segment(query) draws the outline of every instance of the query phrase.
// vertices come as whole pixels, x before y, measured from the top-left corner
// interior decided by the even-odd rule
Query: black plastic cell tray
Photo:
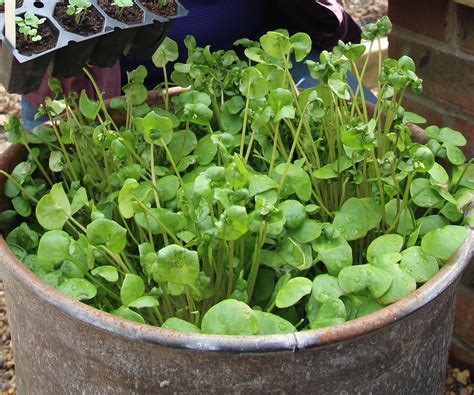
[[[101,32],[90,36],[82,36],[65,30],[54,17],[55,5],[61,1],[35,0],[24,0],[22,7],[17,8],[16,15],[21,15],[28,11],[34,12],[37,16],[47,18],[59,32],[58,40],[55,47],[43,52],[29,56],[22,55],[4,39],[4,14],[0,13],[0,40],[3,40],[1,52],[2,58],[9,57],[9,51],[13,59],[2,59],[2,64],[6,65],[8,70],[0,70],[2,83],[9,89],[14,89],[15,93],[28,93],[38,87],[41,81],[34,82],[43,71],[36,69],[34,75],[26,75],[22,78],[28,82],[24,87],[18,79],[22,76],[16,72],[16,81],[12,84],[7,80],[10,72],[17,66],[27,73],[35,67],[20,67],[38,59],[40,65],[43,69],[47,58],[54,61],[52,75],[60,77],[71,77],[79,75],[86,64],[107,67],[113,66],[124,52],[130,57],[143,58],[149,58],[153,53],[169,31],[173,19],[186,16],[188,12],[177,0],[177,14],[169,18],[152,13],[137,0],[133,1],[143,12],[142,24],[128,25],[110,17],[98,6],[98,0],[89,0],[104,19],[104,25]]]

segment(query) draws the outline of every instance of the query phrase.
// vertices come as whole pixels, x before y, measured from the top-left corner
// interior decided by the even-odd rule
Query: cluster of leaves
[[[412,59],[405,57],[380,64],[380,99],[371,113],[365,103],[361,82],[366,66],[359,72],[355,62],[366,51],[363,46],[340,43],[332,52],[322,52],[319,62],[306,61],[313,76],[321,81],[319,86],[299,92],[291,76],[292,62],[302,62],[311,51],[311,41],[308,35],[280,30],[267,33],[257,42],[244,39],[236,43],[245,47],[245,61],[232,50],[212,52],[209,47],[199,48],[193,38],[187,36],[188,62],[176,64],[170,80],[190,90],[171,98],[166,66],[179,57],[176,43],[167,38],[152,59],[165,74],[162,91],[164,107],[149,107],[144,81],[148,73],[143,66],[128,74],[124,97],[111,101],[111,108],[124,114],[125,122],[119,127],[110,115],[98,91],[98,102],[84,94],[63,96],[57,81],[49,81],[56,98],[47,100],[41,111],[52,119],[52,128],[40,126],[27,134],[15,118],[9,124],[10,141],[23,144],[30,151],[27,160],[19,164],[8,177],[4,190],[15,208],[0,214],[2,225],[23,216],[23,223],[8,234],[7,241],[15,254],[39,276],[68,295],[117,316],[177,330],[228,335],[278,334],[328,326],[366,315],[400,299],[430,279],[464,241],[468,233],[461,223],[474,224],[473,214],[462,218],[474,195],[474,165],[467,161],[459,147],[467,143],[461,134],[449,128],[427,127],[428,144],[413,142],[408,124],[424,121],[400,107],[406,89],[421,90]],[[355,93],[346,81],[351,69],[360,82]],[[452,169],[450,177],[440,161],[450,162]]]
[[[92,6],[91,2],[87,0],[69,0],[68,2],[67,13],[69,15],[74,16],[76,25],[80,25],[82,22],[87,10]]]
[[[23,17],[19,16],[15,17],[15,22],[19,29],[19,31],[24,37],[27,41],[36,42],[41,41],[42,37],[38,32],[39,26],[43,24],[46,20],[45,18],[38,18],[32,11],[27,11]]]
[[[119,20],[123,15],[123,14],[127,8],[135,6],[134,5],[133,0],[113,0],[112,4],[115,6],[116,10],[116,16]]]

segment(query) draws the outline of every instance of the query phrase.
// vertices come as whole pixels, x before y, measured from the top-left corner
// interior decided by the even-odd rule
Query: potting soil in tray
[[[141,4],[146,7],[146,8],[152,12],[168,17],[172,17],[176,15],[178,11],[178,6],[175,0],[171,1],[165,6],[161,6],[156,4],[154,0],[140,0]]]
[[[96,9],[92,7],[86,10],[81,24],[77,25],[75,21],[75,16],[67,14],[67,4],[63,3],[57,3],[54,13],[54,17],[66,31],[84,36],[90,36],[102,32],[105,21],[103,16]]]
[[[41,28],[52,27],[51,32],[45,32],[45,37],[38,42],[26,45],[22,42],[21,35],[17,34],[17,48],[12,48],[11,43],[3,42],[2,58],[9,56],[14,59],[3,59],[6,65],[31,63],[40,58],[43,68],[45,61],[46,55],[51,56],[50,62],[54,59],[54,70],[62,70],[55,75],[61,77],[71,77],[80,73],[84,65],[88,64],[111,68],[126,49],[134,46],[134,37],[140,33],[140,29],[157,30],[147,47],[156,47],[162,42],[164,32],[169,31],[164,27],[171,24],[173,19],[187,15],[187,11],[177,0],[162,12],[168,14],[176,11],[174,15],[165,16],[152,12],[146,5],[147,1],[134,0],[134,7],[125,10],[122,15],[117,15],[116,9],[112,4],[112,0],[91,0],[92,6],[87,12],[80,27],[75,24],[74,19],[66,14],[66,1],[54,1],[22,0],[16,11],[16,15],[23,16],[25,12],[30,11],[40,18],[48,19]],[[17,74],[11,77],[8,71],[2,73],[2,82],[11,92],[25,94],[35,90],[35,86],[40,84],[42,77],[37,72],[32,81],[32,76]],[[128,56],[143,57],[149,53],[143,54],[140,48],[130,51],[126,50]],[[4,37],[4,13],[0,13],[0,42]],[[35,69],[34,65],[28,67],[28,71]],[[21,77],[29,84],[22,84]],[[57,51],[61,52],[53,59]],[[141,42],[144,35],[139,35]],[[77,53],[80,47],[82,54]],[[91,54],[89,58],[83,54]],[[105,51],[108,47],[111,51]],[[12,78],[16,80],[11,83]],[[70,45],[72,50],[68,50]]]
[[[37,54],[43,53],[55,47],[58,40],[59,32],[53,24],[47,19],[43,24],[39,25],[38,29],[38,33],[43,38],[39,41],[35,42],[26,39],[20,32],[18,25],[16,29],[17,45],[17,51],[21,54],[27,56],[31,56]]]

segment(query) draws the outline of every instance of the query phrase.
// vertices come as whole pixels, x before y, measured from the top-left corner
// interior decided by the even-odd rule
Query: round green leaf
[[[208,312],[204,316],[202,320],[202,329],[203,333],[217,335],[233,335],[237,336],[244,335],[257,335],[260,331],[260,326],[258,318],[255,312],[246,304],[233,299],[227,299],[210,308]]]
[[[429,179],[420,178],[414,180],[410,186],[410,193],[413,199],[413,201],[417,206],[427,208],[435,207],[444,202],[444,199],[440,195],[431,185]]]
[[[384,295],[390,288],[392,283],[392,279],[390,275],[384,270],[372,265],[366,265],[368,278],[367,279],[367,288],[369,289],[370,293],[373,298],[378,298]]]
[[[165,67],[169,62],[173,62],[177,60],[179,55],[178,46],[176,42],[168,37],[166,37],[163,41],[160,46],[155,52],[152,57],[152,60],[155,66],[161,68]]]
[[[290,185],[295,192],[299,199],[304,202],[308,201],[311,197],[312,192],[312,188],[310,178],[306,171],[300,167],[296,165],[292,164],[281,164],[275,168],[275,171],[281,176],[286,173],[287,177],[286,180]]]
[[[441,128],[435,126],[431,126],[426,128],[424,132],[427,136],[437,140],[444,143],[449,143],[455,146],[465,146],[467,142],[464,136],[459,132],[447,127]]]
[[[376,262],[379,259],[384,255],[388,253],[395,252],[400,252],[403,246],[404,240],[402,236],[395,234],[390,234],[381,236],[372,241],[367,250],[367,260],[372,263]]]
[[[296,229],[300,227],[303,223],[306,217],[305,207],[299,201],[293,200],[286,200],[278,205],[277,208],[282,211],[286,221],[285,224],[288,229]]]
[[[194,333],[201,333],[201,330],[196,326],[188,322],[178,318],[173,317],[168,319],[163,323],[162,328],[167,329],[173,330],[181,332]]]
[[[329,274],[333,276],[337,276],[341,270],[345,267],[351,266],[353,259],[351,246],[349,244],[342,236],[334,239],[329,239],[325,237],[320,237],[311,243],[314,249],[318,254],[317,259],[323,262],[327,269]]]
[[[422,146],[416,150],[413,156],[414,164],[415,169],[419,172],[424,173],[428,172],[433,166],[435,162],[434,156],[432,152],[428,147]]]
[[[126,236],[127,230],[115,222],[107,219],[97,219],[87,226],[87,238],[91,244],[96,246],[101,245],[105,246],[111,251],[117,253],[121,253],[127,245],[127,238]]]
[[[40,240],[37,253],[40,264],[42,268],[45,272],[49,272],[53,270],[56,265],[62,262],[70,256],[69,251],[71,241],[70,237],[66,232],[58,230],[53,230],[43,234]]]
[[[315,320],[311,321],[310,324],[311,329],[316,329],[330,326],[339,324],[345,322],[346,318],[346,309],[344,303],[339,299],[330,299],[322,304],[316,316]]]
[[[327,274],[321,274],[316,277],[313,281],[312,286],[312,295],[314,299],[320,303],[324,303],[329,300],[339,298],[343,293],[343,292],[339,285],[338,278],[331,276]]]
[[[126,219],[132,218],[135,213],[133,206],[133,203],[135,198],[133,192],[139,186],[138,182],[134,179],[126,179],[119,193],[118,198],[119,210],[121,215]]]
[[[290,39],[291,46],[294,50],[296,61],[300,62],[311,52],[312,48],[312,41],[309,35],[305,33],[295,33]]]
[[[132,302],[139,298],[143,295],[145,291],[145,287],[143,279],[140,276],[132,274],[126,274],[120,291],[120,295],[123,305],[128,306]]]
[[[167,117],[161,116],[153,111],[151,111],[141,120],[140,125],[143,129],[144,135],[145,140],[150,144],[154,144],[161,145],[165,144],[168,145],[171,141],[173,137],[173,123],[171,119]]]
[[[133,308],[141,309],[142,308],[151,308],[157,306],[159,304],[157,299],[152,296],[145,295],[134,300],[128,304],[128,307]]]
[[[91,273],[92,275],[101,277],[108,281],[109,282],[115,282],[117,281],[119,277],[118,270],[113,266],[107,265],[103,265],[105,266],[100,266],[92,270]]]
[[[421,244],[421,248],[423,252],[446,261],[454,254],[467,238],[468,234],[467,230],[461,226],[449,225],[442,228],[433,230],[426,234],[422,240]]]
[[[297,229],[289,231],[291,237],[300,243],[305,244],[317,239],[321,235],[322,227],[321,223],[314,220],[309,219],[305,219],[302,225]]]
[[[177,245],[170,245],[163,248],[158,252],[157,265],[153,274],[154,279],[159,282],[172,282],[182,284],[193,284],[198,277],[200,269],[198,256],[197,252],[189,250]]]
[[[221,239],[230,241],[239,239],[242,236],[248,231],[248,216],[245,207],[239,206],[231,206],[224,211],[216,225],[219,231],[218,235]]]
[[[411,275],[406,272],[400,268],[399,264],[394,264],[384,267],[383,270],[385,271],[391,276],[392,280],[391,286],[388,290],[383,296],[378,299],[378,302],[382,304],[390,304],[395,302],[403,298],[408,295],[416,289],[416,282]]]
[[[254,311],[260,323],[260,330],[259,335],[264,335],[285,334],[297,332],[297,329],[288,321],[276,315],[266,312],[255,310]]]
[[[412,276],[417,283],[424,283],[431,279],[438,271],[439,269],[438,263],[435,257],[425,254],[420,247],[416,246],[409,248],[402,252],[402,259],[400,265],[401,268]]]
[[[355,240],[365,236],[368,231],[368,220],[365,206],[360,199],[354,198],[350,198],[345,202],[341,208],[336,214],[333,224],[335,227],[341,230],[343,235],[346,240]]]
[[[144,319],[141,315],[137,313],[125,306],[121,306],[117,309],[112,311],[111,314],[125,319],[143,324],[145,324],[145,320]]]
[[[342,269],[337,278],[340,289],[346,294],[357,294],[362,292],[367,288],[368,282],[367,265],[359,265],[347,267]]]
[[[59,183],[52,186],[50,193],[41,198],[36,207],[36,216],[38,221],[43,228],[47,230],[58,230],[62,228],[72,213],[71,207],[69,201],[61,183]]]
[[[286,308],[292,306],[301,300],[305,296],[311,293],[312,287],[312,283],[309,279],[301,277],[296,277],[287,282],[280,290],[277,295],[276,300],[276,306],[279,308]]]
[[[60,291],[71,298],[79,301],[84,300],[89,300],[95,297],[97,293],[97,288],[93,284],[88,281],[84,279],[75,278],[71,278],[66,280],[59,285],[58,288]]]
[[[260,38],[260,42],[263,49],[267,54],[273,57],[283,57],[287,55],[290,49],[290,39],[281,33],[275,31],[271,31],[264,35]]]

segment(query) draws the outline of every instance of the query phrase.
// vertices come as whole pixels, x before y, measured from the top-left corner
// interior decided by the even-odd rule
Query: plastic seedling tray
[[[48,23],[57,31],[57,41],[54,47],[43,52],[29,56],[20,53],[8,40],[4,39],[5,29],[5,15],[0,12],[0,40],[4,40],[1,48],[0,71],[0,81],[10,93],[27,94],[38,89],[47,70],[51,67],[52,75],[60,77],[71,77],[79,75],[85,65],[94,65],[102,67],[112,67],[124,53],[128,56],[138,58],[149,58],[153,53],[168,33],[175,18],[186,16],[188,11],[177,1],[177,15],[168,18],[151,12],[138,0],[134,0],[135,5],[143,12],[141,23],[129,25],[111,17],[98,5],[99,0],[90,0],[92,5],[104,21],[102,30],[95,34],[84,36],[65,30],[54,17],[56,5],[65,1],[35,0],[24,0],[23,5],[16,9],[16,15],[21,15],[30,10],[39,17],[46,18]]]

